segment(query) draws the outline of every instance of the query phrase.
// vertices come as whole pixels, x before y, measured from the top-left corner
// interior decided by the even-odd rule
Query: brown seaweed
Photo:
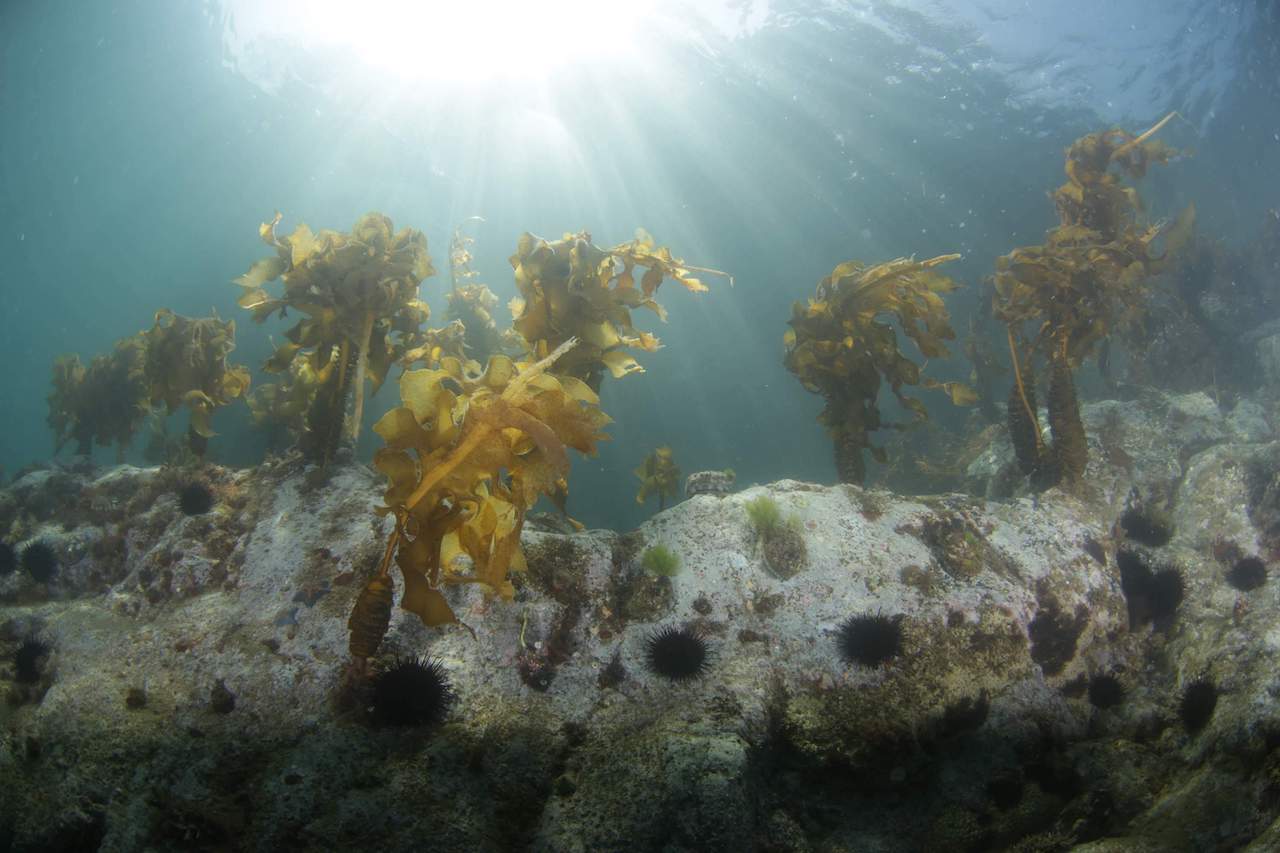
[[[843,262],[819,283],[814,297],[806,303],[795,302],[784,342],[786,348],[785,365],[809,391],[823,395],[828,402],[819,418],[832,434],[837,472],[842,482],[861,483],[865,477],[864,450],[884,464],[884,450],[871,444],[870,433],[884,426],[878,404],[882,380],[887,383],[899,402],[919,420],[927,419],[927,411],[921,401],[902,392],[905,385],[944,390],[957,405],[969,405],[977,401],[972,389],[961,383],[941,383],[922,375],[921,366],[901,352],[892,319],[927,359],[950,355],[943,342],[956,337],[942,296],[959,286],[934,268],[960,256],[951,254],[920,261],[903,258],[868,267],[857,261]]]
[[[511,302],[515,330],[521,335],[533,357],[542,358],[571,338],[579,341],[557,366],[557,371],[581,380],[597,393],[606,372],[617,378],[644,370],[628,349],[652,352],[662,345],[656,336],[633,327],[632,310],[645,307],[665,321],[666,311],[654,298],[660,285],[670,277],[691,292],[700,293],[709,289],[694,273],[708,273],[732,279],[727,273],[689,265],[659,245],[641,228],[634,240],[606,249],[593,244],[589,233],[567,234],[559,241],[548,241],[525,232],[519,239],[516,252],[510,258],[520,296]]]
[[[538,362],[515,361],[505,356],[492,356],[482,375],[468,374],[458,358],[444,357],[438,369],[409,370],[400,379],[401,405],[385,414],[373,428],[387,443],[375,456],[374,466],[389,478],[383,511],[396,517],[396,526],[377,574],[370,583],[384,583],[394,562],[406,582],[400,606],[417,614],[429,626],[458,621],[442,592],[446,584],[475,583],[509,601],[515,592],[507,574],[525,567],[519,539],[526,513],[539,497],[567,489],[568,447],[592,455],[609,419],[599,408],[597,395],[582,381],[548,370],[576,344],[572,339]]]
[[[306,415],[307,438],[301,443],[308,457],[322,463],[331,458],[344,434],[353,442],[358,435],[363,414],[366,379],[376,392],[393,364],[415,345],[419,330],[430,312],[418,296],[419,283],[435,273],[424,234],[408,227],[395,232],[391,219],[377,212],[363,215],[348,233],[324,230],[314,234],[304,223],[287,236],[277,235],[280,213],[259,228],[261,239],[276,250],[276,255],[256,261],[236,282],[243,290],[238,304],[251,311],[257,323],[291,308],[304,316],[284,334],[287,340],[263,366],[269,372],[287,372],[295,358],[305,358],[319,386]],[[279,277],[285,288],[279,297],[269,294],[264,286]],[[349,427],[343,427],[348,398],[352,399]]]
[[[636,503],[644,504],[651,495],[658,496],[658,507],[660,512],[665,509],[666,499],[678,497],[681,474],[680,468],[675,464],[672,450],[668,445],[657,448],[645,457],[644,462],[632,472],[641,482],[636,497]]]
[[[1125,182],[1142,178],[1150,164],[1163,164],[1179,153],[1151,137],[1172,118],[1173,113],[1139,136],[1117,129],[1090,134],[1075,141],[1066,151],[1066,182],[1053,193],[1059,220],[1042,245],[1018,248],[996,261],[993,314],[1007,325],[1015,378],[1008,402],[1009,424],[1021,468],[1041,487],[1060,479],[1078,486],[1087,463],[1087,446],[1071,371],[1098,351],[1117,332],[1133,328],[1149,308],[1150,282],[1188,240],[1194,223],[1194,207],[1188,207],[1171,226],[1161,222],[1149,225],[1142,220],[1142,203],[1136,189]],[[1037,357],[1047,363],[1050,371],[1049,418],[1054,448],[1042,447],[1031,374]]]

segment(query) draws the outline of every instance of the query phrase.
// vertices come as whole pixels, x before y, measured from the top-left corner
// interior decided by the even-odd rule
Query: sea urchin
[[[11,574],[16,570],[18,561],[17,554],[12,545],[8,543],[0,542],[0,576],[5,576]]]
[[[1136,508],[1128,508],[1121,516],[1119,523],[1127,538],[1152,547],[1163,547],[1173,538],[1173,528],[1167,514],[1159,510]]]
[[[901,653],[903,636],[901,624],[902,616],[891,617],[878,613],[852,615],[840,625],[837,642],[841,657],[848,663],[856,663],[869,667],[878,667]]]
[[[16,681],[23,684],[36,684],[40,679],[40,660],[46,656],[52,650],[49,645],[35,637],[26,637],[14,654],[13,661]]]
[[[645,656],[648,670],[671,681],[687,681],[701,677],[709,668],[708,645],[704,637],[697,631],[686,627],[668,626],[658,630],[649,636],[646,642]]]
[[[456,697],[445,671],[440,662],[426,657],[398,658],[375,675],[372,685],[372,709],[375,720],[382,725],[413,727],[435,727],[447,717]]]
[[[51,579],[58,569],[58,563],[57,556],[52,547],[43,541],[36,541],[26,546],[22,554],[22,566],[35,581],[43,583]]]
[[[1227,573],[1226,578],[1229,584],[1237,590],[1246,591],[1254,590],[1264,585],[1267,579],[1267,566],[1258,556],[1247,556],[1237,560]]]
[[[1100,674],[1093,677],[1088,684],[1088,697],[1091,704],[1100,709],[1107,709],[1117,706],[1123,701],[1125,693],[1123,685],[1114,675]]]
[[[191,481],[182,487],[178,494],[179,507],[184,514],[190,516],[202,515],[210,511],[214,504],[214,495],[207,485],[199,481]]]
[[[1188,733],[1194,734],[1204,728],[1212,717],[1218,700],[1218,691],[1216,685],[1206,678],[1197,678],[1186,687],[1182,695],[1179,707],[1179,715]]]

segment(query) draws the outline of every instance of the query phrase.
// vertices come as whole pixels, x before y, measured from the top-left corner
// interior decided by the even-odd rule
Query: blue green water
[[[667,346],[641,358],[647,373],[605,382],[602,406],[616,421],[598,458],[573,460],[570,509],[588,525],[627,528],[653,510],[636,506],[633,469],[653,446],[670,443],[683,470],[733,467],[741,485],[786,477],[833,482],[830,440],[814,420],[823,405],[782,367],[782,337],[792,304],[842,260],[963,253],[948,272],[968,286],[948,302],[958,329],[978,310],[995,257],[1040,239],[1056,221],[1047,193],[1061,181],[1062,151],[1075,137],[1116,124],[1137,133],[1173,109],[1181,113],[1161,137],[1195,154],[1147,176],[1142,191],[1150,207],[1170,214],[1194,199],[1201,232],[1233,243],[1251,236],[1268,209],[1280,207],[1280,17],[1266,2],[1081,2],[1070,15],[1045,2],[915,2],[627,4],[623,26],[600,4],[544,11],[575,31],[565,44],[540,29],[506,32],[501,3],[459,25],[455,6],[373,4],[358,48],[316,33],[331,4],[12,2],[0,6],[0,307],[3,311],[0,462],[7,474],[50,458],[54,443],[45,421],[50,365],[58,354],[77,351],[84,360],[148,325],[156,308],[237,318],[237,360],[257,369],[287,324],[254,325],[237,305],[232,279],[264,253],[256,228],[279,209],[285,224],[344,230],[369,209],[425,232],[442,272],[453,227],[475,215],[475,268],[504,303],[515,294],[508,258],[522,230],[550,237],[586,228],[602,246],[626,241],[640,225],[689,262],[732,272],[736,287],[712,280],[712,292],[693,296],[669,281],[659,294],[671,320],[637,319]],[[211,460],[245,466],[262,459],[264,444],[239,403],[215,415]],[[928,368],[939,379],[965,378],[970,370],[957,345],[955,358]],[[422,296],[442,318],[447,274],[426,281]],[[968,416],[930,398],[935,421],[958,429]],[[365,406],[370,420],[396,403],[394,381]],[[366,430],[358,454],[369,459],[378,440]],[[573,44],[596,45],[576,60]],[[129,456],[141,462],[142,435]]]

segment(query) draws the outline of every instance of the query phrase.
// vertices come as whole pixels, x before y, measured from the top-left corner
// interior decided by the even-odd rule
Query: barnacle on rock
[[[766,565],[774,575],[785,580],[801,572],[808,563],[808,553],[806,544],[799,523],[788,523],[776,529],[773,534],[763,537],[762,542],[762,555]]]
[[[43,541],[36,541],[26,546],[22,554],[22,566],[33,579],[42,583],[50,581],[59,568],[57,555],[52,547]]]
[[[680,626],[666,626],[649,636],[646,641],[645,658],[649,670],[655,674],[672,681],[679,682],[701,678],[710,668],[708,643],[701,633],[691,628]]]
[[[374,720],[381,725],[430,728],[444,722],[457,698],[441,662],[425,657],[399,658],[375,674],[372,684],[371,704]]]
[[[878,667],[902,653],[903,644],[902,615],[890,617],[879,613],[865,613],[851,616],[840,625],[837,640],[837,644],[840,655],[847,663],[855,663],[869,667]]]
[[[783,579],[791,578],[805,567],[808,557],[799,517],[794,515],[784,519],[777,501],[767,495],[762,495],[744,504],[750,526],[756,536],[756,546],[763,556],[766,565],[772,573]]]

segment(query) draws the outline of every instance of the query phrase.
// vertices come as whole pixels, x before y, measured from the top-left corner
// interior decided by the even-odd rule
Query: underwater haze
[[[298,316],[254,323],[232,282],[266,253],[258,229],[280,211],[282,236],[301,225],[344,232],[370,210],[425,233],[437,272],[420,287],[435,324],[445,316],[449,242],[456,229],[473,239],[471,267],[498,298],[494,319],[504,329],[516,291],[509,259],[524,231],[552,240],[585,230],[599,246],[622,245],[642,228],[687,263],[733,276],[699,275],[709,292],[693,293],[670,280],[658,294],[669,320],[638,310],[635,327],[661,337],[662,349],[634,353],[645,372],[603,380],[600,408],[614,419],[597,457],[572,457],[568,511],[588,526],[628,530],[654,511],[636,502],[636,469],[653,449],[668,445],[683,472],[733,468],[739,487],[783,479],[835,482],[831,437],[817,419],[824,403],[783,366],[790,313],[838,263],[960,254],[944,271],[963,287],[945,297],[958,337],[945,360],[912,355],[938,382],[971,381],[962,338],[981,334],[1004,359],[1004,334],[990,325],[990,282],[998,256],[1041,241],[1058,220],[1049,194],[1063,179],[1063,152],[1075,139],[1116,126],[1136,135],[1175,111],[1158,138],[1183,153],[1141,179],[1141,196],[1153,218],[1172,217],[1194,200],[1198,235],[1243,246],[1280,205],[1280,18],[1270,2],[1084,0],[1074,4],[955,0],[494,3],[294,2],[13,2],[0,6],[0,241],[4,423],[0,456],[6,478],[54,453],[46,400],[55,358],[76,352],[84,363],[151,324],[158,309],[236,321],[233,361],[250,369],[254,388],[274,380],[260,369]],[[231,466],[254,466],[271,449],[240,398],[214,412],[207,459]],[[880,429],[875,443],[889,445],[888,466],[869,462],[868,483],[910,483],[913,435]],[[369,426],[397,404],[398,366],[365,405],[357,458],[368,462],[382,442]],[[922,390],[931,428],[959,433],[983,415]],[[143,465],[147,435],[138,434],[124,458]],[[910,421],[885,389],[885,420]],[[184,409],[170,418],[169,435],[185,430]],[[99,462],[114,462],[115,447],[94,447]],[[1080,378],[1083,397],[1097,380],[1091,367]],[[1008,375],[997,390],[1002,413]]]
[[[0,402],[0,851],[376,851],[757,853],[1175,853],[1280,851],[1280,359],[1280,5],[1266,0],[3,0],[0,4]]]

